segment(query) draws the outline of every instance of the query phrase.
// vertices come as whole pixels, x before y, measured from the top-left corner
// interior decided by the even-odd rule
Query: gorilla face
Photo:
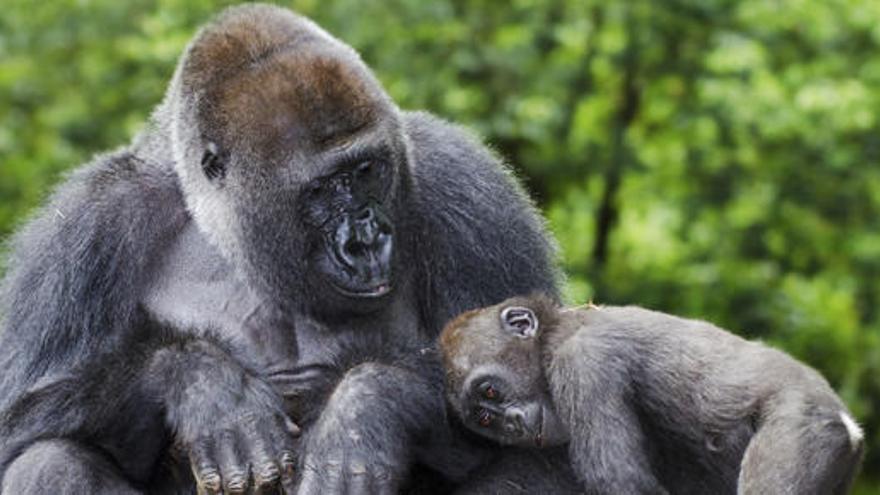
[[[515,376],[516,370],[501,364],[482,369],[478,369],[466,380],[465,391],[462,400],[463,422],[473,431],[503,444],[527,447],[543,447],[563,444],[568,440],[566,430],[556,413],[549,396],[535,386],[533,391],[524,386],[535,382],[534,377],[528,376]]]
[[[390,213],[393,166],[389,161],[390,152],[379,149],[347,159],[334,167],[328,175],[311,180],[306,184],[300,202],[308,232],[312,232],[313,241],[310,247],[310,264],[315,270],[314,275],[322,279],[327,288],[348,298],[380,298],[388,294],[393,286],[394,224]]]
[[[383,306],[396,284],[399,246],[394,233],[408,181],[406,150],[397,110],[365,68],[349,59],[346,53],[330,48],[317,50],[272,52],[271,59],[230,74],[213,75],[208,87],[191,99],[191,125],[181,124],[180,135],[189,135],[188,172],[181,175],[187,198],[201,227],[258,288],[271,294],[271,300],[297,302],[330,313],[370,312]]]
[[[530,447],[543,447],[563,444],[568,441],[568,431],[556,411],[543,371],[543,360],[539,340],[546,329],[555,326],[555,306],[551,300],[541,299],[513,298],[501,304],[464,313],[446,325],[440,337],[440,348],[446,370],[447,395],[450,404],[468,428],[479,434],[503,444]]]

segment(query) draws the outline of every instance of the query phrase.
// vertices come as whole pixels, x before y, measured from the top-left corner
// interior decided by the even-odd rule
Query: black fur
[[[299,493],[379,492],[401,487],[423,492],[447,490],[496,457],[497,449],[475,445],[449,432],[441,392],[442,376],[431,346],[444,322],[455,314],[534,289],[556,294],[553,249],[540,218],[513,177],[481,143],[462,130],[426,114],[399,112],[354,52],[306,20],[278,7],[252,5],[229,9],[201,31],[184,56],[167,95],[145,131],[127,148],[97,158],[73,173],[12,241],[0,312],[5,317],[0,343],[0,484],[4,493],[53,493],[192,492],[191,464],[202,490],[237,491],[241,484],[279,484],[292,493],[288,453],[296,456]],[[364,302],[340,296],[314,280],[318,230],[303,223],[308,183],[325,180],[320,148],[364,129],[389,143],[384,158],[393,166],[388,201],[374,197],[395,227],[395,290],[386,297]],[[566,486],[570,474],[542,466],[532,455],[515,453],[519,472],[532,461],[542,475],[532,480],[541,489]],[[519,474],[495,466],[473,483],[501,493]],[[263,117],[281,108],[291,120],[278,134],[277,119]],[[303,79],[289,78],[286,64],[304,64],[311,69],[292,72]],[[297,439],[283,416],[294,419],[304,431]],[[242,83],[236,77],[257,77],[256,84]]]

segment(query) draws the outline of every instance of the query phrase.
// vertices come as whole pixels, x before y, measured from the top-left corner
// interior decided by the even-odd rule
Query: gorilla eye
[[[306,193],[313,196],[319,194],[323,188],[323,184],[318,180],[314,180],[308,183],[307,183],[305,187]]]
[[[219,155],[216,143],[210,142],[207,145],[201,160],[201,164],[203,172],[209,180],[215,180],[224,178],[226,173],[226,167]]]
[[[478,411],[478,423],[483,427],[487,427],[491,426],[493,417],[492,413],[488,410],[483,408]]]
[[[497,399],[499,395],[496,388],[489,384],[484,385],[483,394],[486,399],[492,400]]]
[[[354,170],[354,176],[356,180],[362,181],[370,183],[375,183],[382,180],[384,176],[385,165],[384,162],[376,160],[371,160],[360,163]]]
[[[497,397],[498,397],[498,392],[491,386],[493,385],[488,385],[490,386],[486,387],[486,392],[485,392],[487,400],[488,399],[493,399]]]
[[[362,163],[356,167],[355,171],[358,176],[367,176],[373,173],[376,167],[372,161],[368,161],[363,163]]]

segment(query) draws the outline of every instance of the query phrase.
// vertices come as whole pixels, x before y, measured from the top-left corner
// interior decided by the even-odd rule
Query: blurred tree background
[[[821,370],[865,426],[870,447],[857,493],[880,493],[880,150],[880,3],[876,0],[512,0],[419,1],[300,0],[287,3],[356,48],[403,108],[423,108],[476,129],[518,172],[545,213],[560,244],[570,302],[632,303],[711,321],[749,337],[771,342]],[[197,26],[228,2],[200,0],[55,0],[48,2],[5,0],[0,11],[0,239],[6,238],[67,170],[95,152],[126,144],[161,98],[178,56]]]

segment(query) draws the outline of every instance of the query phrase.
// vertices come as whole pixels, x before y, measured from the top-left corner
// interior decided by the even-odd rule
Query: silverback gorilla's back
[[[502,451],[466,442],[447,423],[433,341],[443,323],[458,312],[536,290],[556,294],[553,248],[539,216],[512,176],[484,146],[461,129],[425,114],[400,112],[353,50],[303,18],[278,7],[256,4],[227,9],[198,33],[182,57],[167,94],[144,133],[129,146],[99,157],[75,171],[13,240],[2,304],[0,462],[3,493],[164,493],[201,491],[234,493],[280,487],[286,493],[388,493],[403,489],[445,491],[463,482],[463,491],[509,493],[511,479],[526,492],[562,492],[575,486],[564,462],[541,460],[528,452],[511,452],[511,468],[505,468]]]

